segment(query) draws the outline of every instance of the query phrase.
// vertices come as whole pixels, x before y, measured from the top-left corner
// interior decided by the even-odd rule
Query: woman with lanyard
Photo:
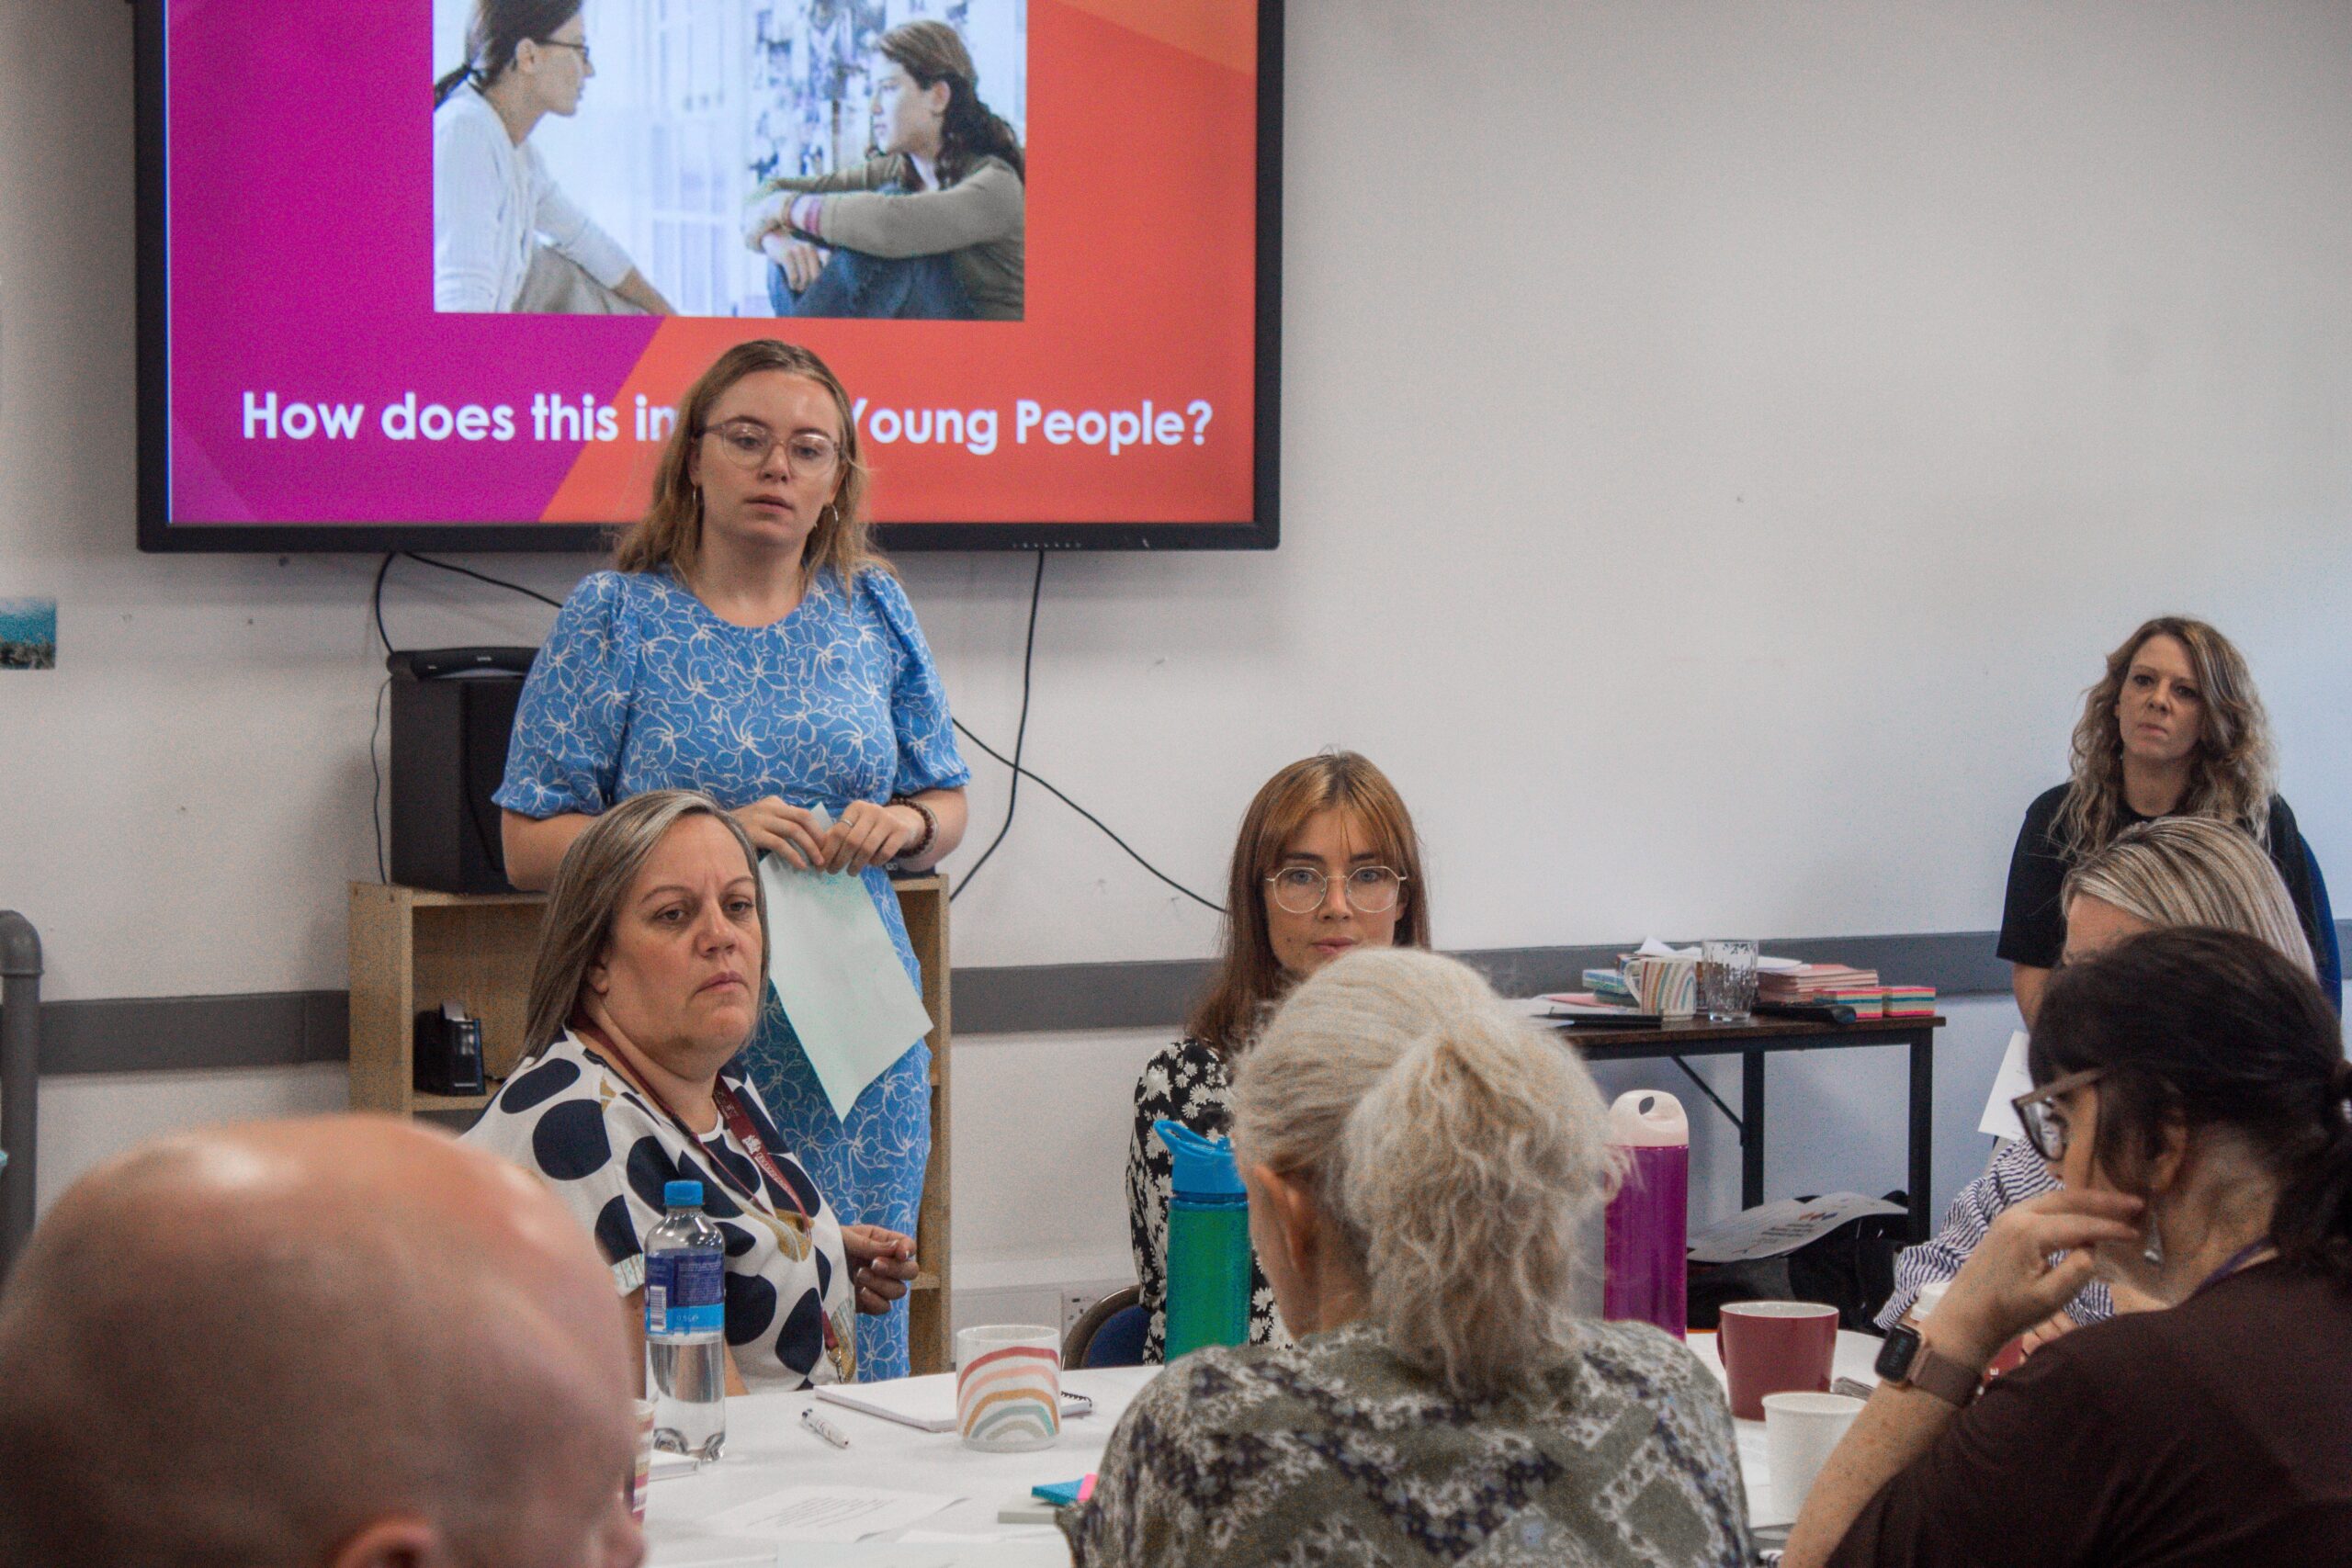
[[[1891,1334],[1877,1364],[1883,1381],[1811,1489],[1782,1559],[1787,1566],[1927,1563],[2188,1568],[2352,1562],[2352,1078],[2336,1019],[2305,968],[2256,938],[2210,928],[2146,932],[2052,976],[2030,1043],[2034,1089],[2016,1101],[2026,1134],[2064,1189],[2007,1210],[1921,1326]],[[1983,1369],[2007,1339],[2047,1317],[2097,1275],[2152,1303],[2052,1341],[2019,1368],[1982,1385]]]
[[[664,1218],[663,1188],[672,1179],[702,1182],[706,1213],[727,1238],[725,1303],[729,1391],[849,1381],[857,1370],[852,1312],[880,1313],[903,1295],[917,1269],[910,1238],[881,1227],[843,1224],[778,1134],[757,1089],[741,1076],[739,1054],[759,1018],[758,982],[764,965],[764,906],[750,838],[711,798],[689,791],[642,794],[602,815],[571,847],[555,879],[532,977],[526,1030],[529,1055],[466,1137],[538,1174],[592,1231],[606,1258],[633,1333],[642,1334],[643,1235]]]
[[[701,788],[728,808],[756,847],[797,871],[860,874],[910,981],[920,976],[888,870],[927,870],[961,840],[969,773],[955,745],[944,692],[904,590],[868,543],[863,469],[849,396],[821,359],[797,346],[761,339],[730,348],[689,389],[656,473],[650,508],[617,547],[615,570],[592,574],[571,594],[526,681],[500,792],[507,875],[519,887],[547,887],[568,845],[613,804],[653,788]],[[773,992],[743,1062],[795,1153],[844,1218],[912,1233],[930,1148],[929,1049],[919,1040],[859,1093],[847,1117],[838,1116]],[[874,1379],[908,1371],[904,1308],[860,1325],[860,1366]]]
[[[2211,817],[2239,829],[2267,852],[2289,890],[2319,965],[2323,990],[2340,985],[2331,932],[2323,923],[2313,866],[2292,812],[2273,788],[2276,757],[2267,717],[2243,656],[2217,629],[2200,621],[2165,615],[2144,623],[2108,657],[2104,677],[2088,691],[2072,739],[2072,778],[2038,796],[2029,807],[2012,854],[1997,954],[2011,964],[2015,998],[2030,1030],[2041,991],[2065,944],[2065,917],[2062,891],[2067,873],[2132,824],[2174,815]]]

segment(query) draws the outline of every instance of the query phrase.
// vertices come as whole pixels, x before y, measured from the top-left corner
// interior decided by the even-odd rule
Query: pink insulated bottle
[[[1611,1140],[1623,1161],[1623,1185],[1607,1207],[1603,1315],[1608,1320],[1645,1320],[1679,1337],[1687,1329],[1687,1248],[1689,1131],[1684,1110],[1675,1097],[1663,1091],[1637,1090],[1622,1095],[1611,1109]]]

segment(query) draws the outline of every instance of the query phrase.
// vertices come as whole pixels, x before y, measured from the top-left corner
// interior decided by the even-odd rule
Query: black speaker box
[[[513,892],[503,872],[499,808],[491,798],[503,778],[506,751],[523,684],[536,650],[526,648],[410,650],[390,656],[390,874],[395,883],[453,893]]]

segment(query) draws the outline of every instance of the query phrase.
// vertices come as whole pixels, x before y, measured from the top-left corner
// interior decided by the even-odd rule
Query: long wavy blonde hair
[[[1580,1332],[1569,1299],[1582,1258],[1577,1229],[1618,1182],[1602,1098],[1578,1055],[1504,1004],[1478,974],[1458,961],[1412,948],[1358,949],[1309,976],[1288,997],[1236,1071],[1231,1136],[1238,1157],[1303,1183],[1336,1231],[1393,1354],[1435,1377],[1458,1397],[1494,1397],[1527,1388],[1576,1354]]]
[[[865,505],[870,474],[863,463],[854,408],[843,385],[820,357],[804,347],[773,339],[755,339],[729,347],[688,389],[656,469],[651,502],[642,518],[621,534],[615,546],[615,568],[627,572],[667,568],[683,580],[692,572],[702,543],[703,506],[700,490],[691,478],[689,457],[707,429],[711,408],[733,386],[752,374],[777,370],[813,381],[830,394],[841,428],[842,480],[806,544],[802,565],[808,575],[831,568],[845,589],[866,569],[889,570],[888,561],[874,547]]]
[[[2151,618],[2109,655],[2103,679],[2088,690],[2072,740],[2072,777],[2056,820],[2058,844],[2066,860],[2076,861],[2110,841],[2123,823],[2123,746],[2117,709],[2132,663],[2146,642],[2158,636],[2171,636],[2186,649],[2202,702],[2202,722],[2188,789],[2177,807],[2179,814],[2214,818],[2237,827],[2266,847],[2276,759],[2267,717],[2244,658],[2223,635],[2204,621],[2169,615]]]

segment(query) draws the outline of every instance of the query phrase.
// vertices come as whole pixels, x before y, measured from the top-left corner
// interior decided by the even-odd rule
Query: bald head
[[[0,1300],[0,1568],[52,1563],[314,1565],[396,1562],[530,1565],[633,1563],[636,1537],[618,1510],[619,1483],[630,1458],[628,1343],[607,1274],[582,1228],[532,1177],[441,1134],[387,1119],[347,1117],[250,1124],[175,1137],[129,1153],[74,1185],[40,1224]]]

